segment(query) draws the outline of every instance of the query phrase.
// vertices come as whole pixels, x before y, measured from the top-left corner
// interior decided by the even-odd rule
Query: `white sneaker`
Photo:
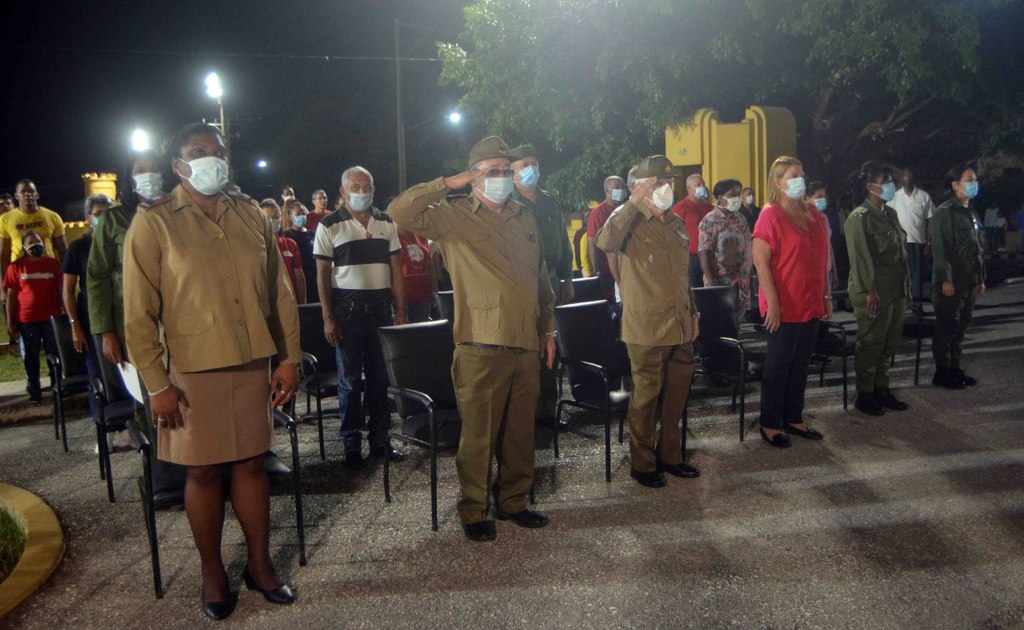
[[[136,447],[127,430],[122,430],[112,434],[108,434],[108,438],[111,452],[116,452],[120,451],[131,450]]]

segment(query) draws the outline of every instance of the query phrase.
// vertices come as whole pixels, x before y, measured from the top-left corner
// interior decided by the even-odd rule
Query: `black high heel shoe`
[[[292,604],[296,598],[291,588],[286,584],[271,590],[265,590],[260,588],[248,572],[247,566],[243,571],[242,576],[244,583],[248,589],[261,593],[268,602],[285,605]]]
[[[238,596],[237,592],[229,592],[227,601],[209,602],[205,599],[205,588],[201,588],[201,608],[205,615],[214,620],[223,620],[230,616],[236,607]]]

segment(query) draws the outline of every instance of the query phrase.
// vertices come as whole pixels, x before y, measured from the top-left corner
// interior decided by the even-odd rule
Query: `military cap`
[[[486,159],[497,158],[504,158],[513,159],[507,145],[503,140],[496,136],[490,136],[480,141],[472,147],[469,153],[468,166],[471,167],[478,162]]]
[[[663,155],[652,155],[640,161],[636,168],[635,179],[641,179],[651,177],[681,177],[681,175],[674,174],[673,165],[669,159]]]
[[[529,156],[538,157],[538,153],[532,144],[527,143],[519,146],[511,150],[512,160],[519,160]]]

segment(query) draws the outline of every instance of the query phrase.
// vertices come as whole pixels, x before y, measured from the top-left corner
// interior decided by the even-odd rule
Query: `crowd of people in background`
[[[61,215],[41,206],[34,182],[19,180],[14,195],[0,194],[0,266],[8,334],[21,344],[30,400],[41,401],[40,352],[56,352],[51,317],[66,313],[74,351],[86,354],[89,375],[97,376],[100,361],[135,364],[150,398],[152,417],[136,406],[136,422],[156,444],[155,493],[184,488],[186,509],[203,566],[202,608],[211,618],[225,618],[235,606],[220,555],[225,470],[231,472],[231,499],[249,549],[243,580],[273,603],[292,603],[295,594],[275,574],[268,547],[268,489],[261,459],[270,447],[271,408],[289,402],[299,386],[298,306],[319,304],[324,338],[334,349],[345,466],[362,468],[366,456],[401,461],[407,456],[389,442],[388,377],[377,329],[439,318],[434,299],[440,289],[453,289],[455,357],[451,375],[463,424],[456,464],[461,491],[458,513],[468,539],[485,542],[496,537],[494,518],[535,529],[549,522],[525,503],[533,481],[534,423],[554,421],[557,398],[554,307],[575,301],[573,276],[593,276],[619,325],[632,372],[628,414],[631,476],[645,487],[665,487],[665,474],[691,479],[701,473],[682,459],[679,422],[688,398],[701,319],[693,289],[728,286],[736,291],[736,321],[755,322],[768,341],[761,377],[760,436],[773,447],[790,447],[790,435],[814,441],[825,437],[803,420],[809,358],[834,310],[834,292],[844,288],[857,323],[855,409],[872,417],[909,408],[890,387],[889,368],[908,310],[930,300],[937,316],[933,344],[937,386],[958,390],[977,383],[961,366],[962,343],[976,300],[985,294],[983,251],[996,249],[1007,220],[990,208],[982,222],[971,203],[980,189],[973,165],[955,166],[942,182],[949,198],[936,206],[908,169],[870,161],[850,176],[851,212],[839,213],[832,194],[847,183],[808,182],[802,163],[792,156],[775,159],[765,183],[723,178],[710,186],[698,172],[683,177],[666,156],[655,155],[604,179],[603,198],[570,236],[564,204],[540,186],[542,157],[531,143],[512,148],[495,136],[474,145],[463,172],[410,187],[379,207],[373,173],[356,164],[342,171],[333,208],[326,188],[310,193],[311,211],[288,185],[276,197],[254,201],[231,183],[227,151],[218,128],[195,123],[177,133],[167,155],[133,154],[120,181],[119,200],[95,194],[82,207],[89,232],[68,245]],[[113,436],[113,449],[131,445],[127,433]],[[164,173],[174,173],[175,187],[165,186]]]

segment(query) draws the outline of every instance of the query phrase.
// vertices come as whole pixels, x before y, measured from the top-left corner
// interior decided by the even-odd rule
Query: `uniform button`
[[[230,280],[234,280],[235,278],[236,277],[232,274],[233,275],[229,275],[228,278]]]
[[[218,239],[224,239],[224,235],[225,234],[222,233],[218,234]]]

